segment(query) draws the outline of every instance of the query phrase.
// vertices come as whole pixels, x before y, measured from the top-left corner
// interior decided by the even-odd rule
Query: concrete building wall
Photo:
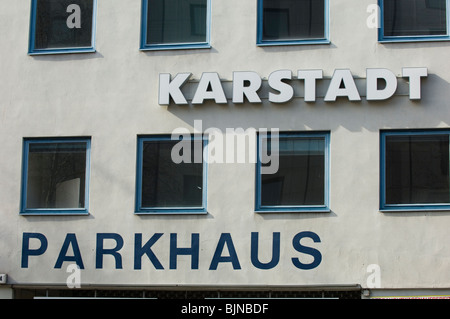
[[[367,28],[367,6],[375,2],[370,0],[330,0],[330,44],[265,47],[256,46],[256,1],[227,0],[211,2],[211,49],[196,50],[139,51],[141,1],[110,0],[97,2],[96,53],[27,56],[30,16],[30,1],[1,1],[0,5],[1,55],[0,116],[0,273],[7,273],[9,285],[66,285],[68,262],[60,270],[54,267],[67,234],[75,233],[85,266],[81,273],[81,285],[102,286],[283,286],[367,286],[369,265],[378,265],[381,272],[380,289],[429,289],[450,287],[450,247],[448,243],[449,211],[403,212],[388,213],[379,211],[380,151],[380,129],[403,128],[448,128],[450,124],[450,87],[449,42],[383,43],[377,42],[377,29]],[[194,132],[194,120],[201,120],[204,128],[277,128],[281,131],[330,131],[330,213],[255,213],[255,163],[208,164],[207,215],[135,215],[136,147],[137,136],[143,134],[171,134],[174,129],[184,127]],[[401,75],[402,67],[426,67],[429,75],[422,82],[422,99],[412,102],[405,91],[381,102],[366,101],[364,90],[360,91],[362,101],[350,102],[343,97],[331,103],[318,96],[316,103],[306,103],[300,96],[285,104],[274,104],[263,98],[262,104],[215,104],[162,106],[158,104],[159,73],[191,72],[194,84],[204,72],[217,72],[225,83],[231,82],[233,71],[255,71],[265,80],[274,70],[287,69],[294,73],[301,69],[322,69],[326,79],[331,78],[335,69],[350,69],[356,80],[364,82],[367,68],[386,68],[395,73],[402,88],[409,85]],[[20,216],[23,137],[90,136],[91,141],[89,216]],[[97,233],[117,233],[124,239],[121,251],[123,269],[116,269],[113,256],[104,255],[102,269],[96,268]],[[322,257],[321,265],[309,271],[294,267],[292,257],[311,262],[311,256],[297,251],[291,244],[295,235],[304,231],[315,232],[320,238],[320,243],[304,238],[304,245],[318,250]],[[208,270],[221,235],[230,233],[242,269],[234,269],[229,262],[220,263],[217,270]],[[144,254],[141,270],[134,269],[135,236],[141,232],[145,243],[155,232],[164,234],[151,248],[165,269],[156,269]],[[178,256],[177,269],[169,269],[170,253],[170,235],[177,233],[177,247],[191,247],[191,234],[199,234],[199,269],[191,269],[191,256]],[[272,256],[272,233],[280,232],[280,259],[277,266],[269,270],[257,269],[251,262],[251,232],[259,232],[259,258],[267,263]],[[30,256],[28,268],[21,267],[23,233],[42,233],[48,239],[48,248],[42,256]]]

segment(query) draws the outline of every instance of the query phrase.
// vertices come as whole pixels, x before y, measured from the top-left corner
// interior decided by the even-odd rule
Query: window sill
[[[257,209],[256,208],[255,213],[262,214],[269,214],[273,213],[278,214],[286,213],[290,214],[295,213],[329,213],[332,211],[327,207],[311,207],[297,208],[293,207],[291,208],[269,208],[265,209],[263,208]]]
[[[135,212],[134,214],[137,215],[206,215],[208,214],[207,210],[201,209],[183,209],[179,208],[181,209],[156,209],[140,210]]]
[[[282,46],[303,45],[318,45],[323,44],[327,45],[331,43],[332,42],[328,39],[318,39],[314,40],[308,40],[288,41],[259,41],[257,42],[257,46],[263,47],[268,46]]]
[[[53,210],[45,209],[37,209],[33,210],[28,210],[20,212],[20,215],[25,216],[84,216],[89,215],[89,211],[85,209],[57,209]]]
[[[450,41],[450,36],[444,36],[440,37],[396,37],[382,38],[378,39],[378,42],[382,44],[397,43],[404,43],[425,42],[435,42]]]
[[[140,49],[142,51],[154,51],[175,50],[183,50],[204,49],[211,49],[211,45],[208,43],[201,43],[197,44],[181,44],[161,45],[151,45],[141,46]]]
[[[93,48],[69,48],[65,49],[53,49],[33,50],[28,51],[28,55],[32,56],[37,55],[47,55],[64,54],[68,54],[89,53],[95,53],[97,49]]]
[[[387,207],[383,207],[379,209],[380,212],[385,213],[393,212],[393,213],[397,212],[401,213],[402,212],[425,212],[446,211],[450,211],[450,205],[441,205],[427,206],[424,205],[420,206],[409,206]]]

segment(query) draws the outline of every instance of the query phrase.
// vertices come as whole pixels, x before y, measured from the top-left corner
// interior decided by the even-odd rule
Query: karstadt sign
[[[202,74],[194,91],[191,104],[202,104],[206,101],[211,100],[218,104],[227,104],[229,99],[235,104],[240,104],[246,101],[250,103],[263,103],[259,94],[263,80],[256,72],[248,71],[233,72],[231,96],[227,97],[222,81],[216,72],[206,72]],[[319,81],[324,81],[323,70],[298,70],[295,78],[290,70],[276,70],[269,75],[267,81],[269,87],[268,100],[272,103],[286,103],[294,98],[294,81],[303,82],[303,97],[305,102],[316,102],[316,88]],[[394,95],[398,86],[398,77],[391,71],[384,68],[370,68],[366,70],[365,87],[365,98],[369,101],[378,101],[388,99]],[[326,90],[324,97],[324,102],[335,102],[338,97],[344,97],[351,101],[361,101],[361,94],[358,89],[350,69],[336,69],[333,74]],[[181,88],[192,78],[192,73],[179,73],[172,78],[171,74],[164,73],[159,75],[159,105],[168,105],[172,102],[178,105],[185,105],[189,102]],[[413,68],[402,68],[401,77],[405,79],[409,87],[409,99],[414,100],[421,100],[421,80],[429,75],[426,67],[415,67]]]

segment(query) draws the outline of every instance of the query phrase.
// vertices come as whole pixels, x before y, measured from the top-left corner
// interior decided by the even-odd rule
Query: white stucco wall
[[[64,266],[60,269],[53,268],[67,233],[76,233],[85,267],[81,274],[82,285],[250,285],[298,286],[321,285],[367,285],[367,265],[378,264],[381,270],[381,288],[448,288],[450,284],[449,212],[419,212],[383,213],[379,211],[379,130],[390,128],[448,128],[450,124],[448,105],[450,98],[450,65],[447,61],[450,42],[379,44],[377,40],[377,30],[366,27],[367,7],[373,0],[330,0],[330,45],[256,47],[256,1],[228,0],[212,1],[211,49],[139,52],[140,1],[120,0],[98,1],[96,40],[96,53],[43,56],[27,56],[29,28],[30,2],[0,0],[1,57],[0,114],[0,273],[7,273],[9,284],[65,284],[68,274]],[[278,128],[282,131],[322,130],[331,132],[330,157],[330,213],[258,214],[254,212],[255,164],[209,164],[208,169],[208,214],[196,216],[139,216],[134,214],[136,166],[136,139],[139,134],[169,134],[177,127],[193,128],[194,120],[202,120],[203,128]],[[262,104],[216,105],[212,103],[196,106],[158,106],[158,77],[160,73],[192,72],[195,80],[204,72],[218,72],[223,80],[232,80],[232,71],[255,71],[265,79],[273,70],[323,69],[325,77],[331,77],[335,69],[350,69],[355,77],[365,78],[366,68],[388,68],[400,77],[402,67],[427,67],[429,76],[422,83],[422,100],[412,102],[403,94],[382,102],[351,102],[341,99],[334,103],[325,103],[320,96],[315,103],[306,104],[300,97],[284,105],[270,104],[265,98]],[[88,136],[92,138],[89,216],[19,216],[20,202],[22,143],[24,137],[50,137],[55,136]],[[290,258],[303,258],[292,246],[292,238],[301,231],[311,231],[320,236],[321,243],[304,243],[322,252],[322,262],[317,268],[303,271],[293,266]],[[112,257],[105,255],[103,269],[95,269],[96,233],[117,233],[123,237],[125,244],[121,251],[124,269],[115,269]],[[270,257],[273,232],[281,232],[281,255],[279,264],[271,270],[256,269],[250,262],[250,232],[259,232],[261,261]],[[177,233],[179,247],[189,247],[191,233],[200,233],[199,269],[190,269],[191,257],[179,256],[177,269],[169,269],[169,233]],[[144,242],[155,233],[165,233],[152,248],[165,269],[156,271],[144,255],[142,270],[133,270],[135,233],[142,233]],[[217,270],[208,270],[221,233],[230,233],[242,268],[234,271],[229,263],[221,263]],[[25,231],[46,234],[49,245],[44,255],[29,258],[29,268],[21,268],[22,235]]]

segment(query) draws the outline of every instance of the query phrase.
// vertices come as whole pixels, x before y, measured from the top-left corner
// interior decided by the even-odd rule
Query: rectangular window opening
[[[260,169],[273,164],[273,162],[265,164],[258,160],[257,179],[257,211],[329,211],[328,206],[328,144],[329,138],[327,134],[280,134],[278,144],[278,170],[274,173],[263,174]],[[271,155],[273,142],[270,137],[259,137],[259,148]]]
[[[173,140],[169,137],[141,137],[138,143],[138,162],[137,213],[204,213],[206,208],[206,167],[203,161],[203,148],[206,144],[202,138],[194,138],[187,140]]]
[[[380,41],[412,41],[449,40],[449,36],[448,27],[449,23],[448,18],[448,10],[449,0],[380,0],[381,16]]]
[[[24,142],[24,165],[22,199],[22,213],[87,213],[88,199],[88,189],[89,169],[88,164],[90,145],[89,139],[77,140],[39,140],[31,139]]]
[[[29,54],[36,54],[67,53],[88,52],[94,52],[95,13],[96,9],[96,0],[32,0],[30,31],[30,43]]]
[[[209,14],[210,0],[144,0],[142,11],[142,24],[141,49],[160,49],[193,48],[209,48],[209,31],[210,19]]]
[[[436,132],[413,134],[401,133],[390,134],[386,132],[382,136],[382,152],[383,156],[382,161],[382,209],[430,209],[437,208],[450,209],[450,190],[449,167],[450,159],[449,134]]]
[[[258,44],[263,45],[299,44],[304,43],[328,43],[327,35],[328,33],[328,0],[259,0],[258,27]]]

